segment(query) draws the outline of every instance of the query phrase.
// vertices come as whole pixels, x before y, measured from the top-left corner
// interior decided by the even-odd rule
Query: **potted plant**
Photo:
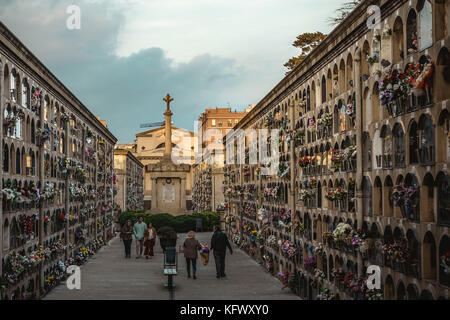
[[[163,251],[168,247],[176,247],[177,238],[177,234],[175,230],[173,228],[169,227],[161,227],[158,233],[159,234],[160,244]]]

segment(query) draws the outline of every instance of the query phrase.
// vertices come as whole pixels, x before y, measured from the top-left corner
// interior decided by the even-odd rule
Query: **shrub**
[[[119,217],[119,222],[122,227],[129,218],[134,224],[137,220],[139,216],[143,216],[146,224],[151,222],[159,234],[161,232],[161,228],[166,227],[170,227],[179,233],[185,233],[196,229],[196,220],[201,219],[202,221],[203,231],[211,231],[214,225],[219,224],[220,220],[219,215],[213,212],[195,213],[197,214],[174,216],[166,213],[158,214],[146,214],[142,212],[122,212]]]

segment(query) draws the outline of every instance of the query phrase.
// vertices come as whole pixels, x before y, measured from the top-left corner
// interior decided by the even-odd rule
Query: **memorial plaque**
[[[175,186],[172,184],[164,184],[163,187],[162,202],[165,203],[174,203],[175,201]]]

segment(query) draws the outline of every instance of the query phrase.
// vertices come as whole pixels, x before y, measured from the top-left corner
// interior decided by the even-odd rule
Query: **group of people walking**
[[[155,244],[157,235],[156,230],[150,221],[148,225],[144,222],[142,217],[139,217],[137,222],[133,226],[131,220],[128,220],[121,230],[121,237],[123,241],[125,249],[125,258],[131,258],[131,244],[134,236],[136,243],[136,258],[143,258],[143,252],[147,260],[153,256],[154,256],[153,248]]]
[[[134,236],[136,242],[136,259],[141,258],[143,253],[148,260],[154,255],[153,248],[155,244],[157,233],[151,222],[147,226],[142,217],[139,217],[137,222],[133,225],[131,220],[128,220],[121,230],[121,237],[123,241],[125,249],[125,258],[131,258],[131,244]],[[219,226],[215,226],[213,235],[211,239],[211,246],[210,248],[213,253],[216,269],[216,278],[221,278],[226,277],[225,270],[225,263],[226,251],[227,247],[232,255],[233,251],[226,234],[221,231]],[[192,268],[192,275],[193,279],[197,279],[197,265],[198,253],[203,247],[195,237],[195,231],[190,231],[182,245],[182,249],[185,258],[188,278],[191,278],[191,266]]]

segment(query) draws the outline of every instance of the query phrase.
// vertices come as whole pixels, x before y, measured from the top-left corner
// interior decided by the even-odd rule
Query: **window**
[[[232,120],[229,119],[228,122],[228,127],[232,127],[233,125]]]
[[[327,85],[325,75],[322,76],[321,85],[321,92],[322,100],[322,104],[326,102],[327,101],[327,97],[326,93],[327,91]]]
[[[4,145],[3,150],[3,170],[4,172],[8,172],[9,170],[9,149],[7,145]]]
[[[432,6],[429,0],[423,0],[419,2],[419,34],[418,38],[419,44],[419,52],[433,45],[433,32],[432,27],[433,23],[432,16]]]
[[[442,172],[441,171],[436,179],[438,197],[437,201],[438,205],[438,223],[441,225],[450,226],[450,176]],[[7,155],[7,148],[5,148],[5,152]]]
[[[413,122],[410,127],[409,134],[409,163],[412,164],[417,164],[419,156],[418,152],[419,146],[419,140],[417,124],[413,119]]]
[[[362,183],[363,203],[363,212],[364,216],[372,216],[372,185],[368,177],[364,176],[363,179]]]
[[[212,119],[211,122],[212,127],[215,127],[216,125],[216,120],[214,119]]]
[[[405,163],[405,139],[403,130],[400,124],[396,124],[394,127],[393,133],[394,141],[394,163],[395,167],[404,167]]]
[[[421,144],[419,152],[419,159],[421,164],[429,165],[434,163],[435,159],[434,154],[435,147],[434,142],[434,127],[432,123],[431,117],[428,115],[423,115],[419,121],[419,129],[421,132],[421,138],[420,140]]]
[[[411,9],[408,15],[406,28],[407,34],[407,44],[408,54],[414,53],[417,52],[418,47],[417,42],[417,15],[414,9]]]
[[[21,154],[19,149],[17,149],[16,152],[16,173],[18,176],[21,172]]]
[[[11,73],[10,78],[10,98],[12,101],[16,101],[16,73],[14,69]]]
[[[238,125],[239,120],[237,119],[236,118],[234,122],[236,126],[237,123]]]
[[[223,126],[223,122],[222,121],[218,121],[218,127],[222,127]]]
[[[29,96],[30,98],[29,86],[26,79],[24,79],[22,83],[22,105],[27,108],[29,109],[30,107],[30,103]]]

